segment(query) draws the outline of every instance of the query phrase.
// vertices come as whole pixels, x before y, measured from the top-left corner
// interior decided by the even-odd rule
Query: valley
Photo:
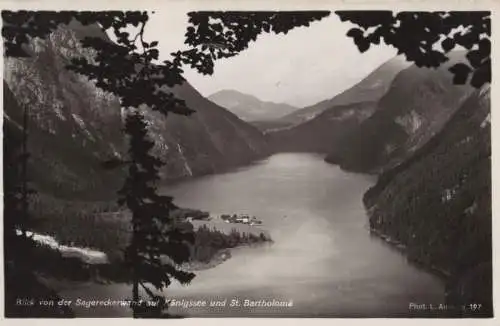
[[[111,173],[100,166],[103,161],[125,155],[126,145],[121,129],[123,117],[118,99],[109,93],[105,93],[83,77],[67,70],[65,66],[73,56],[82,54],[90,59],[93,55],[79,45],[79,39],[95,30],[72,26],[59,28],[49,39],[32,45],[30,49],[35,55],[30,59],[7,58],[5,64],[4,88],[7,94],[3,105],[8,117],[7,122],[15,126],[22,125],[24,108],[28,108],[30,135],[27,146],[34,163],[29,169],[33,183],[43,192],[60,196],[73,196],[93,198],[102,198],[104,191],[110,197],[122,183],[122,173]],[[155,153],[164,157],[167,163],[161,172],[164,180],[172,182],[183,178],[221,172],[266,156],[269,152],[266,140],[257,129],[245,123],[229,112],[202,97],[189,83],[185,83],[172,90],[195,111],[190,117],[173,115],[166,119],[156,112],[148,113],[147,118],[150,122],[150,136],[155,143]]]
[[[223,90],[204,98],[187,80],[170,90],[195,112],[189,116],[171,115],[167,118],[142,106],[156,154],[167,163],[161,168],[160,193],[174,197],[176,221],[196,231],[189,268],[200,272],[188,288],[174,282],[167,293],[181,300],[210,299],[214,292],[255,301],[274,298],[295,303],[290,310],[270,309],[213,311],[202,309],[186,312],[179,308],[174,312],[191,316],[269,316],[389,317],[408,316],[408,302],[426,302],[459,307],[474,301],[484,306],[480,316],[492,316],[491,136],[490,87],[455,86],[448,68],[466,57],[463,51],[450,52],[451,61],[436,69],[418,67],[397,56],[387,61],[356,84],[333,97],[304,108],[262,100],[235,90]],[[46,40],[36,39],[28,45],[29,58],[6,58],[4,62],[4,141],[7,182],[16,183],[13,172],[20,168],[12,158],[20,153],[23,137],[27,135],[26,151],[30,154],[26,177],[34,193],[30,194],[28,207],[36,222],[31,229],[68,248],[97,249],[116,265],[105,265],[99,274],[112,284],[100,284],[81,260],[67,260],[50,250],[40,249],[36,263],[47,268],[41,272],[64,298],[124,298],[130,291],[122,255],[130,239],[129,216],[121,213],[115,199],[127,173],[123,169],[105,170],[104,161],[123,158],[128,154],[123,130],[124,118],[119,99],[64,67],[78,55],[92,60],[94,54],[79,43],[84,36],[92,34],[110,41],[98,28],[72,24],[58,27]],[[197,214],[224,212],[258,217],[264,225],[230,224],[227,220],[199,221]],[[127,316],[130,312],[123,309],[82,309],[73,311],[80,316]],[[479,316],[457,308],[447,314],[423,314],[429,316]],[[77,286],[62,281],[70,271],[77,279]],[[411,317],[422,317],[422,312],[411,311]]]
[[[302,122],[265,131],[273,150],[278,153],[321,153],[326,161],[348,171],[378,176],[378,181],[365,192],[363,199],[369,219],[370,232],[398,248],[412,261],[445,279],[447,303],[454,305],[464,305],[468,300],[486,302],[482,315],[492,314],[491,295],[492,268],[491,237],[491,144],[489,87],[475,90],[469,86],[454,85],[447,68],[464,58],[464,51],[450,53],[451,60],[438,69],[420,68],[415,66],[399,67],[385,81],[386,87],[375,96],[363,91],[364,80],[331,100],[318,103],[317,109],[305,108],[290,114],[298,116],[304,113]],[[395,68],[390,61],[370,74],[368,81],[388,67]],[[338,97],[341,104],[334,104]]]
[[[277,119],[278,120],[283,117],[294,112],[300,108],[284,103],[276,103],[268,101],[263,101],[254,96],[246,94],[233,90],[222,90],[208,96],[207,99],[228,110],[238,116],[239,118],[252,124],[258,123],[259,121],[266,122]]]
[[[361,200],[363,192],[375,182],[375,178],[361,174],[347,173],[324,161],[323,156],[305,153],[278,154],[232,172],[205,176],[164,188],[165,192],[175,197],[179,205],[219,212],[241,210],[260,217],[273,240],[272,244],[231,249],[231,258],[213,268],[200,270],[188,287],[175,282],[164,292],[172,300],[191,302],[227,299],[227,304],[217,309],[200,306],[189,308],[174,305],[169,310],[172,314],[190,317],[241,317],[250,315],[254,317],[396,317],[409,313],[413,316],[433,316],[434,313],[408,312],[408,302],[444,303],[444,284],[439,278],[414,266],[402,255],[369,232],[368,223]],[[60,286],[60,295],[69,300],[123,300],[130,292],[130,286],[122,282],[91,286]],[[75,307],[75,313],[83,317],[130,316],[130,309],[121,307],[98,307],[89,310],[83,307]],[[263,300],[274,300],[292,302],[290,307],[244,306],[244,300],[256,301]],[[241,306],[229,306],[233,299],[240,300]]]

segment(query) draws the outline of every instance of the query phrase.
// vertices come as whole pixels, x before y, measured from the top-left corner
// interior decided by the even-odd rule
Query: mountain
[[[354,129],[373,114],[377,108],[377,102],[389,88],[397,73],[409,65],[401,57],[395,57],[379,67],[359,83],[331,99],[323,101],[315,105],[297,111],[281,119],[273,121],[276,125],[268,126],[266,133],[269,137],[273,147],[277,151],[302,151],[327,153],[332,149],[332,145],[337,139],[341,139],[344,135]],[[293,126],[283,127],[289,124]]]
[[[447,302],[459,306],[473,302],[483,305],[481,311],[472,314],[475,316],[492,315],[492,219],[490,90],[488,85],[481,89],[473,91],[439,132],[401,164],[388,170],[380,176],[378,182],[364,195],[364,203],[368,210],[371,230],[406,248],[407,255],[410,260],[440,272],[446,279],[448,297]]]
[[[237,115],[240,118],[245,121],[251,122],[256,121],[266,121],[279,118],[298,109],[298,108],[285,103],[276,103],[267,101],[263,101],[252,95],[245,94],[234,90],[221,90],[207,97],[209,100]]]
[[[366,119],[371,116],[376,108],[376,102],[368,101],[336,106],[321,113],[314,118],[298,125],[292,128],[268,132],[267,134],[274,150],[281,152],[311,152],[326,153],[330,150],[335,139],[342,138],[345,134],[354,129]]]
[[[465,59],[463,52],[452,53],[450,61],[436,69],[428,68],[420,68],[414,65],[400,72],[394,80],[389,90],[378,102],[373,114],[359,125],[340,138],[331,143],[332,148],[326,159],[329,163],[339,164],[342,168],[353,171],[377,173],[398,164],[428,141],[433,135],[437,133],[470,94],[473,90],[469,85],[453,85],[452,74],[447,70],[451,65]]]
[[[398,56],[389,60],[377,68],[360,82],[349,88],[332,98],[319,102],[315,104],[295,111],[279,119],[272,122],[279,128],[286,126],[294,126],[312,119],[325,110],[330,109],[336,106],[343,106],[355,103],[371,102],[376,101],[383,96],[390,86],[392,81],[398,73],[409,65],[403,57]]]
[[[73,56],[83,56],[91,60],[94,55],[93,51],[81,47],[79,39],[87,35],[106,37],[97,27],[86,27],[73,23],[69,26],[62,26],[45,40],[35,39],[28,45],[31,58],[5,58],[4,63],[4,119],[12,127],[22,131],[23,111],[28,110],[28,150],[31,155],[30,176],[38,190],[62,197],[89,197],[102,199],[105,194],[115,193],[121,183],[123,173],[105,171],[100,164],[103,160],[122,155],[126,150],[125,136],[122,132],[123,120],[119,101],[114,95],[102,91],[84,77],[69,71],[65,67]],[[265,138],[257,129],[241,120],[231,113],[200,95],[189,83],[185,83],[172,90],[196,112],[189,117],[171,115],[167,118],[148,111],[146,118],[150,121],[150,136],[155,142],[155,151],[168,163],[161,172],[166,180],[171,180],[221,171],[265,156],[268,152]]]

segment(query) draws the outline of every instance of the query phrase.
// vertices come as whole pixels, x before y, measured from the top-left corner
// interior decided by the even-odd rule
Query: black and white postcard
[[[435,8],[427,4],[399,8],[393,2],[372,7],[333,1],[268,3],[171,1],[114,3],[62,4],[7,2],[1,7],[3,63],[3,306],[5,318],[186,318],[195,317],[488,319],[494,318],[493,283],[492,130],[491,126],[493,2]]]

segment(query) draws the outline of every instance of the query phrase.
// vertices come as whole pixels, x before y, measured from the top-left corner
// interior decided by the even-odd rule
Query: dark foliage
[[[5,122],[3,128],[3,161],[4,217],[4,241],[5,309],[6,317],[72,317],[72,310],[48,306],[41,306],[37,303],[41,300],[59,300],[57,294],[49,289],[40,282],[35,272],[37,265],[35,261],[36,255],[36,244],[26,231],[36,226],[27,209],[28,197],[35,195],[30,187],[26,175],[26,169],[28,157],[24,150],[25,141],[23,132],[8,122]],[[17,300],[31,300],[35,305],[19,304]],[[22,127],[26,128],[26,124]]]
[[[209,218],[210,216],[209,212],[193,209],[179,208],[172,212],[173,219],[174,218],[182,220],[187,220],[185,219],[190,218],[194,220],[205,220]]]
[[[123,213],[118,212],[118,205],[113,202],[98,202],[67,200],[51,197],[40,194],[32,198],[29,208],[34,217],[34,221],[37,223],[36,232],[49,235],[55,237],[59,243],[66,245],[98,249],[105,252],[110,257],[122,256],[127,243],[130,241],[130,219],[125,217]]]
[[[187,109],[182,101],[177,99],[166,89],[182,82],[180,71],[174,69],[171,64],[153,65],[152,61],[158,58],[157,42],[147,43],[143,40],[144,27],[148,17],[147,13],[135,12],[9,12],[3,11],[4,24],[2,32],[7,56],[25,56],[22,45],[28,42],[30,37],[45,37],[60,24],[69,24],[74,18],[84,25],[99,24],[103,30],[112,28],[118,41],[118,45],[98,37],[86,37],[82,42],[83,47],[92,47],[98,53],[92,63],[83,58],[75,58],[68,68],[82,74],[95,81],[97,86],[118,96],[123,106],[129,108],[144,105],[165,115],[169,112],[180,114],[188,114],[192,111]],[[120,204],[126,205],[132,211],[133,237],[126,255],[126,261],[133,272],[133,302],[139,302],[138,285],[142,284],[147,293],[152,293],[143,283],[150,283],[159,290],[170,283],[170,276],[184,283],[189,281],[194,275],[178,269],[172,265],[160,260],[160,254],[166,254],[176,263],[189,259],[189,251],[183,242],[192,239],[189,232],[168,224],[168,217],[172,199],[157,195],[155,185],[149,184],[158,181],[158,167],[164,163],[148,153],[154,144],[147,139],[147,127],[140,113],[136,112],[128,115],[125,130],[130,136],[130,148],[129,175],[121,191]],[[131,40],[128,34],[121,30],[129,25],[140,26],[138,34]],[[134,316],[140,316],[146,312],[134,304]],[[136,52],[138,40],[142,54]]]
[[[156,194],[156,184],[159,180],[159,169],[163,162],[149,153],[155,144],[147,136],[147,127],[142,114],[129,108],[125,124],[125,130],[129,138],[129,151],[128,176],[122,188],[119,192],[120,197],[118,203],[129,209],[132,215],[132,233],[131,242],[125,253],[125,260],[133,274],[133,302],[139,302],[138,285],[142,286],[150,296],[152,292],[145,283],[150,283],[159,291],[169,286],[171,277],[184,284],[190,283],[195,274],[186,272],[176,267],[189,259],[189,243],[195,241],[191,224],[176,222],[170,215],[170,211],[176,208],[171,197]],[[134,316],[139,317],[145,312],[138,306],[134,306]],[[170,261],[161,258],[166,255]]]
[[[342,21],[350,21],[358,26],[351,29],[347,32],[347,36],[351,37],[361,52],[367,51],[371,45],[378,45],[383,41],[387,44],[393,46],[398,50],[398,54],[405,54],[407,60],[413,62],[420,67],[437,67],[448,61],[448,53],[455,48],[460,46],[467,49],[468,64],[457,63],[448,69],[454,76],[454,82],[459,85],[468,83],[477,88],[491,81],[491,44],[490,40],[491,30],[491,13],[486,11],[473,11],[461,12],[457,11],[441,12],[406,12],[378,11],[337,11],[336,13]]]
[[[70,307],[58,306],[57,303],[60,299],[56,292],[52,290],[41,281],[36,274],[25,269],[18,269],[18,265],[6,266],[5,280],[6,285],[5,290],[5,317],[10,318],[68,318],[75,317]],[[45,301],[51,301],[55,303],[54,305],[45,305],[40,303]],[[18,302],[18,300],[30,300],[30,305],[25,302]]]
[[[176,98],[167,89],[183,82],[180,68],[165,60],[162,64],[151,64],[158,59],[159,52],[157,48],[158,42],[154,41],[149,43],[144,40],[144,28],[149,18],[148,12],[130,11],[126,12],[116,11],[99,12],[71,11],[52,12],[38,11],[2,11],[3,24],[2,33],[4,40],[6,56],[22,57],[30,55],[23,49],[23,45],[29,42],[31,38],[45,38],[61,24],[68,24],[75,20],[86,26],[98,24],[104,32],[110,28],[117,39],[117,44],[99,36],[91,37],[87,36],[82,41],[82,46],[96,50],[96,55],[92,63],[84,58],[75,58],[68,68],[96,82],[96,86],[106,91],[111,92],[120,98],[123,107],[138,107],[145,104],[151,109],[166,114],[170,112],[185,115],[191,113],[182,100]],[[132,26],[140,27],[138,32],[134,37],[122,29]]]
[[[261,243],[268,242],[273,242],[268,236],[263,233],[256,235],[252,233],[241,233],[234,229],[233,228],[229,234],[227,234],[216,229],[211,229],[207,226],[203,225],[196,230],[195,241],[191,249],[191,260],[198,262],[207,263],[220,251],[227,248],[233,248],[240,245]]]
[[[407,246],[408,259],[440,272],[447,280],[447,302],[457,306],[473,303],[482,304],[481,312],[471,312],[471,316],[487,316],[492,314],[492,288],[491,179],[491,140],[490,125],[485,121],[489,113],[489,104],[476,93],[471,96],[455,114],[443,130],[404,163],[382,174],[376,185],[366,192],[363,200],[370,213],[370,227]]]
[[[26,174],[33,189],[39,194],[44,194],[68,199],[77,198],[81,200],[115,200],[117,190],[122,182],[124,171],[119,169],[112,171],[103,171],[99,163],[101,158],[107,158],[110,152],[108,146],[112,144],[119,144],[121,135],[120,126],[121,121],[115,124],[99,121],[100,124],[107,127],[100,136],[108,141],[102,145],[88,139],[83,130],[60,119],[51,120],[56,123],[46,130],[39,119],[40,113],[37,108],[25,103],[20,104],[4,79],[3,91],[6,122],[14,133],[19,135],[9,134],[9,137],[18,137],[25,147],[22,151],[30,155],[26,163]],[[82,101],[78,103],[67,103],[68,106],[86,106],[88,100],[82,94]],[[20,126],[24,124],[28,126],[25,136]],[[58,90],[66,85],[55,84]],[[47,107],[54,103],[39,103]],[[41,60],[40,56],[35,60]],[[54,133],[50,132],[53,127]]]
[[[193,49],[174,53],[174,63],[182,63],[187,64],[201,73],[212,75],[215,60],[234,56],[248,48],[249,43],[256,40],[259,34],[264,33],[287,34],[292,28],[303,26],[309,26],[311,22],[327,17],[331,13],[327,11],[297,11],[283,12],[273,11],[269,12],[263,11],[259,12],[237,11],[200,11],[188,13],[190,25],[187,29],[185,42]]]
[[[192,112],[182,100],[176,98],[171,91],[172,87],[183,82],[181,64],[187,64],[204,74],[212,74],[215,59],[231,57],[242,51],[263,32],[285,33],[297,26],[308,26],[311,22],[330,15],[328,11],[286,12],[189,12],[189,25],[186,35],[186,42],[193,49],[173,53],[173,61],[158,62],[158,41],[146,42],[143,37],[144,29],[149,17],[147,12],[130,11],[86,12],[2,11],[3,23],[2,32],[6,56],[22,57],[30,55],[22,47],[33,38],[45,38],[61,24],[70,24],[74,19],[86,26],[99,25],[102,30],[111,30],[117,39],[116,43],[97,37],[86,37],[82,42],[83,46],[95,50],[96,56],[92,62],[82,58],[75,58],[67,68],[85,76],[95,82],[96,86],[119,97],[121,104],[128,112],[125,131],[130,137],[129,160],[121,162],[108,162],[105,166],[128,166],[129,175],[120,193],[120,202],[132,212],[133,237],[126,254],[126,261],[133,274],[133,300],[138,301],[138,284],[143,285],[147,293],[163,302],[158,311],[153,311],[139,307],[134,308],[135,316],[158,316],[166,305],[166,300],[155,295],[143,283],[151,283],[157,289],[162,289],[170,284],[171,277],[187,283],[194,276],[179,269],[175,266],[189,257],[188,243],[193,241],[192,230],[185,224],[178,224],[168,215],[173,208],[172,198],[158,195],[154,184],[158,179],[158,169],[163,163],[149,152],[153,145],[147,136],[147,126],[140,111],[134,110],[142,106],[166,115],[170,113],[188,115]],[[417,64],[437,66],[446,60],[432,51],[424,51],[425,55],[417,55],[419,46],[429,49],[430,41],[460,25],[472,26],[470,33],[456,34],[443,44],[444,53],[449,52],[455,43],[469,49],[468,57],[471,67],[457,66],[451,71],[456,75],[455,82],[463,82],[472,70],[471,84],[477,86],[490,81],[489,59],[490,41],[482,35],[489,35],[489,12],[468,15],[460,14],[402,13],[393,18],[391,13],[343,13],[342,20],[351,20],[364,29],[380,25],[375,36],[371,35],[367,45],[360,29],[352,29],[348,35],[353,37],[362,51],[367,50],[370,43],[378,43],[381,37],[404,53]],[[29,246],[13,246],[13,241],[28,241],[25,236],[18,237],[15,233],[15,223],[7,222],[6,230],[10,248],[17,250],[16,255],[29,251]],[[6,199],[13,207],[17,205],[16,189],[18,180],[9,185],[13,195],[11,199]],[[6,208],[11,217],[26,216],[26,206],[19,216],[15,208]],[[123,29],[131,25],[139,27],[137,35],[131,35]],[[422,39],[413,39],[414,45],[400,41],[408,39],[409,34],[421,35]],[[425,32],[417,33],[407,26],[421,26]],[[440,27],[443,19],[452,27]],[[169,262],[159,258],[162,254],[169,256]],[[23,221],[22,230],[27,224]]]
[[[475,89],[467,85],[459,86],[454,84],[446,68],[465,58],[463,52],[449,54],[450,60],[438,68],[434,69],[422,68],[413,65],[401,71],[393,81],[389,90],[378,102],[373,113],[367,119],[344,135],[332,142],[331,150],[326,158],[328,162],[338,164],[341,168],[352,171],[377,173],[401,162],[410,155],[412,151],[426,143],[434,131],[440,130],[447,119],[462,105],[463,99]],[[412,116],[416,117],[415,123],[416,129],[409,128],[410,124],[401,123],[401,116],[409,120]]]
[[[127,207],[132,212],[132,239],[124,257],[133,274],[133,302],[139,302],[139,284],[150,295],[158,299],[144,283],[151,283],[158,291],[169,285],[171,276],[183,283],[188,283],[195,276],[176,267],[189,258],[188,243],[194,241],[191,229],[184,224],[179,225],[168,215],[173,207],[172,198],[156,194],[155,182],[159,179],[158,168],[164,163],[149,153],[154,143],[147,139],[147,126],[140,112],[132,109],[143,106],[166,115],[170,113],[188,115],[193,112],[186,107],[184,101],[177,99],[170,90],[174,86],[183,83],[181,63],[189,63],[203,73],[213,73],[212,57],[208,62],[205,54],[196,50],[177,54],[173,62],[165,61],[161,64],[155,62],[158,58],[157,40],[147,44],[143,37],[145,26],[149,16],[146,12],[84,12],[66,11],[62,12],[2,11],[3,25],[2,32],[7,56],[21,57],[30,55],[22,48],[32,38],[45,38],[61,24],[69,24],[75,19],[85,26],[98,24],[104,30],[112,29],[118,43],[113,43],[101,37],[86,37],[82,42],[82,46],[94,49],[97,54],[92,62],[84,58],[74,58],[68,68],[96,82],[96,86],[119,97],[121,104],[128,112],[125,131],[129,136],[129,160],[121,162],[114,160],[103,163],[103,169],[128,165],[129,174],[120,193],[119,203]],[[246,48],[246,44],[262,31],[268,31],[272,23],[274,33],[285,32],[298,25],[307,25],[309,21],[318,18],[318,13],[288,13],[284,15],[268,14],[235,15],[228,13],[226,23],[236,22],[233,34],[238,40],[229,47],[233,55]],[[208,23],[208,15],[203,18],[191,12],[191,22],[205,33],[209,33],[204,22]],[[134,315],[138,317],[150,316],[151,312],[144,307],[134,305]],[[139,26],[139,32],[133,37],[122,29],[130,25]],[[193,29],[188,29],[187,42],[193,45],[198,42],[193,35]],[[160,313],[166,306],[166,300],[162,299],[163,304],[156,313]],[[161,260],[160,255],[167,255],[170,261]],[[270,24],[260,24],[263,19],[270,19]],[[242,30],[239,24],[244,27],[249,22],[253,23]],[[249,34],[256,24],[260,27]],[[222,32],[222,28],[216,28],[217,32]]]
[[[104,230],[95,229],[93,233],[100,233],[100,235],[108,235],[107,242],[102,242],[97,249],[107,251],[108,262],[90,263],[76,256],[71,257],[65,256],[58,251],[43,245],[35,245],[32,265],[37,266],[37,273],[48,278],[55,278],[59,280],[110,282],[131,282],[133,277],[133,269],[127,268],[127,263],[124,259],[123,254],[113,254],[117,247],[124,250],[130,242],[131,233],[124,223],[118,220],[112,222],[106,221],[108,228],[116,229],[116,233],[109,233]],[[193,233],[195,241],[189,244],[189,258],[184,266],[194,267],[199,266],[203,267],[216,264],[231,256],[227,249],[243,245],[250,245],[272,243],[271,239],[267,234],[242,233],[233,228],[229,234],[211,228],[203,224]],[[92,224],[87,222],[79,225],[84,230],[79,234],[69,232],[62,237],[57,237],[58,243],[73,245],[81,245],[93,241]],[[72,220],[68,223],[76,224]]]

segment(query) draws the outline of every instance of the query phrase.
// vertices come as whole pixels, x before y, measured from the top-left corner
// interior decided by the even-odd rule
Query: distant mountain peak
[[[61,25],[45,39],[31,39],[26,48],[29,52],[37,54],[27,58],[5,58],[4,80],[5,108],[9,128],[17,132],[23,121],[22,108],[29,107],[29,127],[28,147],[33,163],[30,170],[37,191],[64,198],[100,198],[104,196],[112,197],[122,182],[123,171],[117,169],[112,172],[104,172],[100,165],[101,161],[120,156],[126,149],[122,131],[123,127],[123,113],[118,97],[103,91],[86,78],[66,69],[66,64],[72,58],[82,56],[88,60],[92,59],[94,54],[82,48],[79,41],[82,36],[107,37],[98,27],[73,23],[69,25]],[[168,181],[222,171],[264,157],[268,152],[266,139],[256,128],[242,121],[228,111],[205,98],[186,81],[169,89],[175,96],[184,100],[195,112],[192,116],[169,115],[168,119],[163,115],[143,107],[140,108],[148,122],[148,136],[154,143],[154,153],[166,161],[160,172],[164,181]]]
[[[295,107],[294,106],[287,103],[281,102],[269,101],[263,100],[258,97],[254,95],[242,92],[237,90],[231,89],[224,89],[219,91],[218,91],[208,96],[209,99],[216,98],[223,96],[233,96],[244,97],[255,100],[265,103],[268,103],[280,105],[286,105],[291,107]]]
[[[227,109],[242,119],[248,121],[263,121],[277,119],[299,109],[291,105],[284,103],[278,103],[270,101],[264,101],[255,96],[231,89],[225,89],[214,93],[208,97],[209,100]]]
[[[334,96],[334,97],[320,101],[315,104],[299,109],[281,118],[280,121],[283,125],[294,126],[304,123],[316,117],[323,112],[336,106],[340,106],[353,104],[378,101],[385,93],[398,73],[411,65],[403,56],[397,56],[388,60],[379,66],[359,82]]]

